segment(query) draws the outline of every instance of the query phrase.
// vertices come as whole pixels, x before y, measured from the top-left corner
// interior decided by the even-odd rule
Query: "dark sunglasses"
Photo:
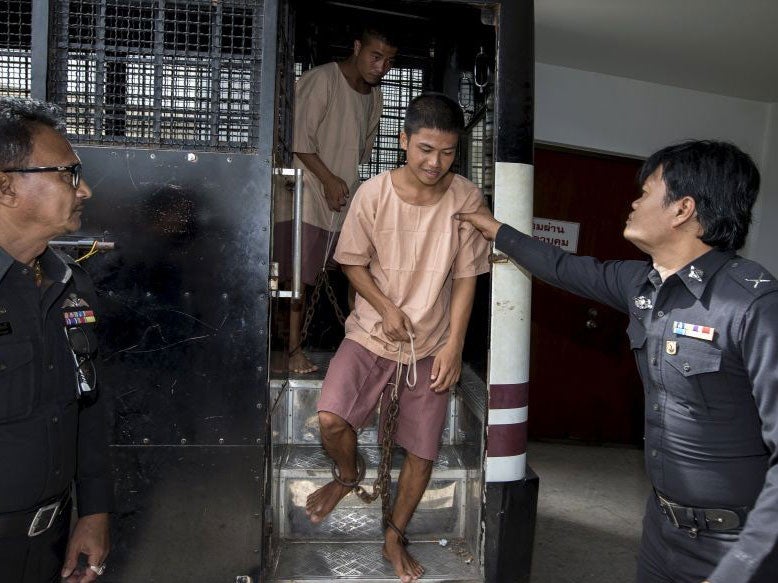
[[[16,168],[2,170],[2,172],[13,173],[30,173],[53,172],[70,172],[72,180],[72,185],[74,189],[78,188],[82,175],[82,164],[79,162],[70,165],[62,166],[40,167]]]

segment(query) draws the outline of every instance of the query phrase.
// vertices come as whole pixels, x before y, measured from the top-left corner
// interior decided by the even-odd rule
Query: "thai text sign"
[[[543,218],[533,217],[533,238],[540,240],[559,247],[569,252],[576,253],[580,224],[576,223]]]

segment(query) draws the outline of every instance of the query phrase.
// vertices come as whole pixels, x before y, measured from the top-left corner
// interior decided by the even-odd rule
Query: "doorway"
[[[529,438],[562,440],[598,444],[642,445],[643,431],[643,398],[642,387],[626,337],[627,316],[609,307],[555,288],[537,279],[532,280],[532,301]],[[534,217],[578,224],[577,254],[594,256],[600,259],[645,259],[645,255],[620,236],[632,202],[640,192],[636,177],[642,164],[642,160],[543,146],[535,146]]]

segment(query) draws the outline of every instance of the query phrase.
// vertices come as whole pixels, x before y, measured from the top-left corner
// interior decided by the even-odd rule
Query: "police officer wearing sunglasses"
[[[109,548],[109,513],[113,505],[113,488],[110,476],[105,398],[98,398],[94,360],[96,352],[94,294],[89,278],[78,263],[49,249],[47,241],[80,228],[82,207],[93,193],[82,177],[82,165],[64,135],[65,130],[60,111],[52,105],[28,99],[1,98],[0,107],[0,579],[5,582],[35,583],[65,580],[82,583],[96,580],[104,571]],[[70,523],[74,504],[77,512],[74,525]]]

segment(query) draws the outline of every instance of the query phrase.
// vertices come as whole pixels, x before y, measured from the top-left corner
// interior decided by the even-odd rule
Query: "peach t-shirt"
[[[305,72],[298,80],[295,87],[295,111],[293,145],[294,152],[307,153],[316,153],[330,171],[344,180],[352,195],[359,185],[358,164],[369,162],[382,111],[382,93],[378,87],[374,87],[369,94],[364,95],[351,88],[337,62],[331,62]],[[304,169],[303,214],[304,222],[326,230],[339,231],[342,217],[334,217],[327,204],[322,182],[294,155],[293,167]],[[283,216],[291,216],[291,208]],[[339,212],[345,214],[345,209]]]
[[[446,192],[435,205],[421,206],[404,202],[394,190],[390,172],[384,172],[363,183],[357,191],[344,223],[334,257],[340,264],[366,266],[378,287],[411,320],[415,336],[416,359],[436,354],[445,344],[449,336],[451,291],[453,278],[473,277],[489,270],[487,241],[470,224],[457,221],[453,216],[459,212],[474,212],[482,203],[482,194],[477,185],[456,174]],[[396,360],[399,348],[398,343],[389,340],[383,332],[381,315],[357,293],[355,307],[346,321],[346,338],[352,339],[379,356]],[[403,362],[408,363],[409,345],[403,347]]]

